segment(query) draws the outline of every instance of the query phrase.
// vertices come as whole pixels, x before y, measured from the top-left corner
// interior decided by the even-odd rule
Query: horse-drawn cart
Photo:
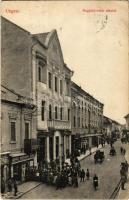
[[[97,150],[94,156],[95,165],[97,163],[102,163],[103,162],[105,158],[104,153],[104,151]]]

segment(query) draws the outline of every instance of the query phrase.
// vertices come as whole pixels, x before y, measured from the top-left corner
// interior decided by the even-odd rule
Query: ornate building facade
[[[37,127],[38,151],[38,161],[40,164],[44,160],[51,161],[49,160],[54,160],[58,159],[60,161],[65,160],[68,155],[71,151],[71,88],[71,79],[73,72],[68,68],[64,62],[62,53],[58,37],[56,30],[54,30],[48,33],[36,34],[32,36],[33,42],[32,52],[33,56],[32,60],[33,78],[33,98],[35,102],[38,107],[37,114]]]
[[[72,82],[71,90],[72,96],[72,150],[79,149],[79,150],[83,147],[91,147],[98,144],[99,142],[99,135],[100,137],[102,132],[103,126],[103,107],[104,105],[92,96],[85,91],[79,86],[76,83]]]

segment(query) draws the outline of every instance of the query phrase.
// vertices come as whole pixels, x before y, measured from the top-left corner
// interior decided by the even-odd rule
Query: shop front
[[[22,153],[18,153],[20,154],[11,154],[10,157],[10,167],[11,177],[15,177],[18,182],[22,182],[26,181],[26,172],[28,169],[29,168],[34,166],[34,155],[32,154],[33,155],[29,155]]]
[[[1,179],[2,179],[6,182],[8,180],[9,176],[9,156],[10,152],[4,152],[6,153],[2,153],[0,156],[1,170],[0,168],[1,172]]]

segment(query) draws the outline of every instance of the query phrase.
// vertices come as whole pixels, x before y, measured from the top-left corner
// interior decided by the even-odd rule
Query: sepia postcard
[[[94,1],[90,0],[56,1],[49,0],[39,1],[5,1],[1,1],[1,137],[0,141],[1,199],[125,199],[129,199],[129,88],[129,5],[127,0],[98,0]]]

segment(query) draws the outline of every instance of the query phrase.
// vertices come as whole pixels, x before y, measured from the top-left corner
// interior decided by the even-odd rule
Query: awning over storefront
[[[43,138],[44,137],[50,136],[54,136],[54,132],[52,131],[47,132],[43,131],[38,131],[37,137]]]
[[[25,162],[30,161],[34,159],[34,155],[32,154],[33,155],[28,155],[24,153],[18,153],[16,154],[11,154],[10,157],[11,163],[14,164]]]

